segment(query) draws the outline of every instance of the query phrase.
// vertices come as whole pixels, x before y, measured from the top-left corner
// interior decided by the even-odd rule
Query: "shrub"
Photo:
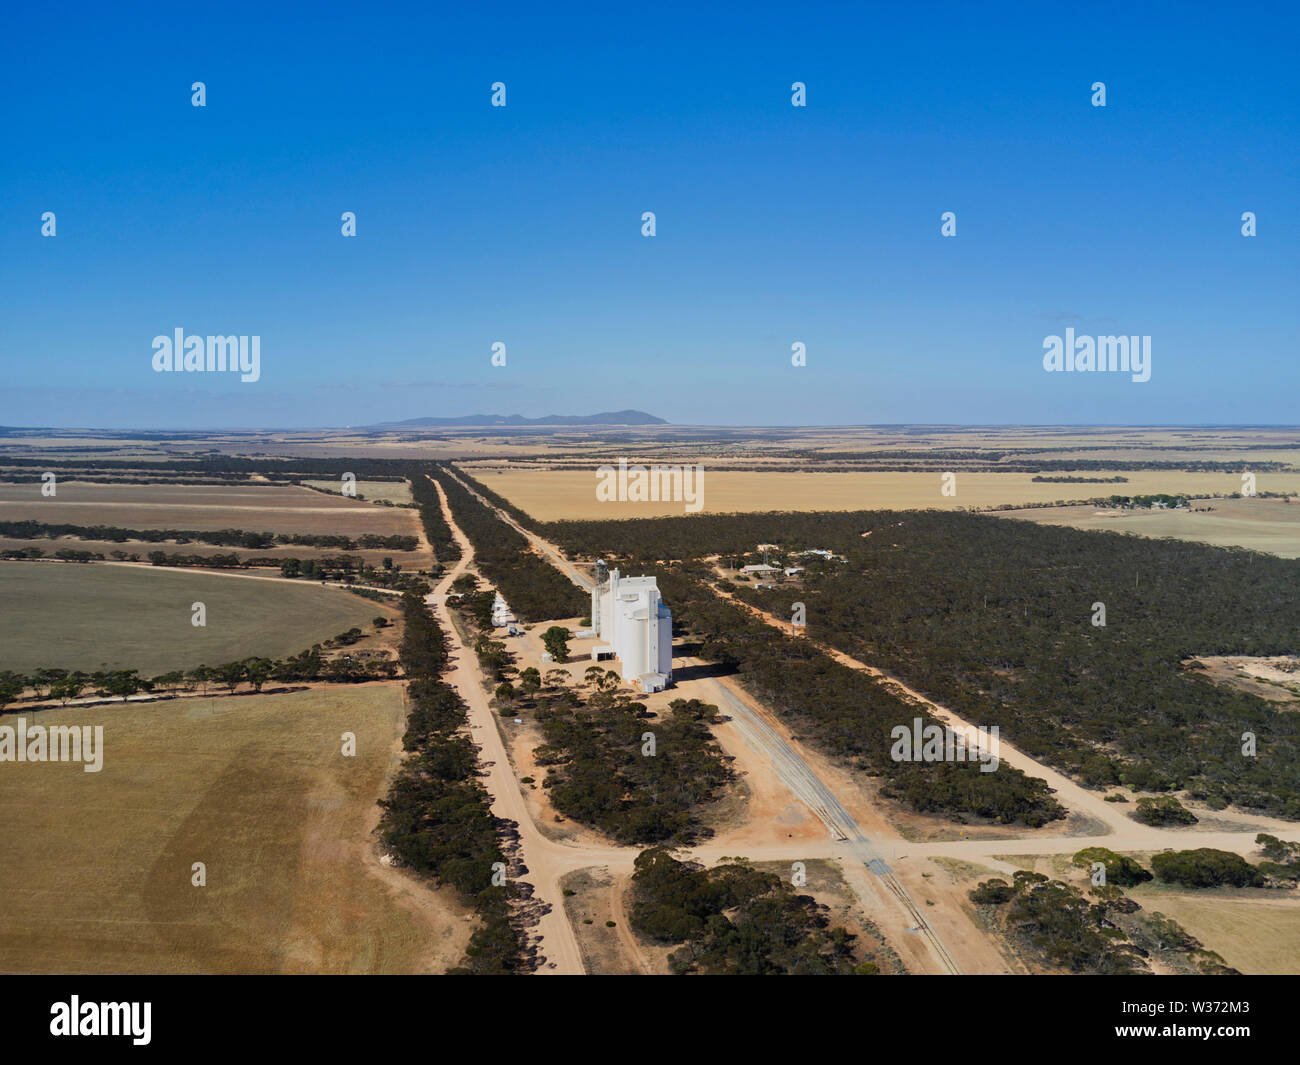
[[[1225,884],[1238,887],[1263,886],[1265,878],[1256,868],[1234,853],[1208,848],[1160,853],[1152,857],[1152,866],[1159,880],[1195,888],[1220,886]]]
[[[1142,798],[1137,801],[1137,806],[1132,816],[1139,822],[1153,826],[1161,826],[1197,823],[1198,819],[1192,812],[1188,810],[1172,795],[1159,798]]]
[[[991,879],[981,883],[969,892],[969,896],[973,902],[980,904],[991,904],[998,905],[1009,901],[1015,894],[1014,890],[1006,881],[999,879]]]
[[[1077,852],[1071,861],[1074,865],[1090,869],[1095,862],[1101,862],[1105,870],[1105,883],[1109,885],[1122,886],[1133,886],[1151,880],[1153,875],[1145,869],[1134,859],[1118,854],[1103,847],[1090,847]]]

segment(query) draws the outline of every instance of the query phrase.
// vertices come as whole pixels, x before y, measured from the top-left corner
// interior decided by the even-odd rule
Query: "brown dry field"
[[[1220,546],[1236,546],[1289,558],[1300,558],[1300,501],[1251,498],[1196,501],[1194,508],[1213,507],[1213,510],[1196,509],[1192,511],[1100,509],[1090,505],[1001,512],[999,516],[1086,530],[1104,530],[1129,533],[1156,538],[1170,537]]]
[[[404,718],[402,686],[390,683],[270,695],[42,712],[40,724],[103,724],[104,768],[96,775],[71,764],[8,764],[0,776],[0,971],[12,973],[438,973],[459,962],[475,920],[450,891],[432,891],[379,864],[371,832],[377,818],[376,804],[398,757]],[[341,757],[340,736],[346,730],[357,735],[357,756]],[[206,863],[207,887],[191,887],[192,862]]]
[[[955,496],[943,497],[939,473],[867,472],[749,472],[710,470],[706,461],[703,482],[704,513],[775,511],[985,508],[1008,504],[1031,504],[1115,494],[1192,493],[1231,493],[1241,489],[1239,474],[1144,471],[1120,472],[1129,479],[1125,484],[1033,483],[1031,473],[958,472]],[[596,499],[596,467],[589,470],[520,470],[497,472],[469,469],[485,485],[540,521],[623,519],[683,515],[683,502],[602,502]],[[1257,474],[1257,491],[1300,492],[1300,472]]]
[[[58,483],[55,498],[41,497],[39,484],[0,484],[0,519],[88,525],[105,524],[126,528],[215,530],[233,528],[284,533],[419,535],[418,518],[414,510],[381,506],[291,486],[243,486],[239,487],[142,484],[107,484],[67,481]]]

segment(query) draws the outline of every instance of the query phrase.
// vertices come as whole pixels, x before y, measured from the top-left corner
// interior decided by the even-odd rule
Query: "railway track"
[[[747,745],[766,758],[779,778],[827,827],[833,839],[846,843],[854,859],[860,861],[882,884],[887,894],[899,904],[912,922],[912,932],[922,936],[933,956],[946,973],[957,975],[962,972],[938,935],[928,922],[902,883],[863,833],[853,817],[831,790],[802,758],[760,714],[750,707],[721,680],[708,681],[716,695],[718,705],[728,710]],[[595,585],[565,560],[558,548],[520,525],[458,477],[460,483],[503,521],[522,535],[578,587],[589,593]]]
[[[885,889],[903,908],[913,923],[913,931],[923,937],[942,969],[956,976],[962,972],[938,935],[930,925],[902,883],[863,833],[853,817],[827,785],[763,718],[748,706],[721,681],[712,681],[720,705],[730,710],[747,743],[754,749],[765,756],[781,780],[828,828],[833,838],[847,843],[849,852],[880,880]]]

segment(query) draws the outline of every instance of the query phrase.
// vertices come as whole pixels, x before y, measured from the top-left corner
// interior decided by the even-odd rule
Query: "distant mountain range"
[[[585,416],[567,415],[553,415],[536,418],[527,418],[517,414],[505,416],[480,414],[449,418],[429,417],[382,423],[364,427],[369,429],[419,428],[424,427],[481,427],[504,426],[637,426],[670,424],[665,420],[641,411],[629,409],[615,412],[603,412]]]

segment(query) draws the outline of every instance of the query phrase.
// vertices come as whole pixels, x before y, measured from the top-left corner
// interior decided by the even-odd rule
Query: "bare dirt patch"
[[[1256,696],[1289,709],[1300,709],[1300,658],[1292,656],[1259,657],[1237,656],[1206,656],[1189,661],[1188,668],[1198,672],[1211,682]]]
[[[625,902],[631,878],[624,874],[611,874],[607,868],[597,867],[569,873],[561,879],[566,913],[577,937],[587,973],[593,975],[644,975],[669,973],[667,957],[673,948],[651,944],[633,931],[628,922]]]

